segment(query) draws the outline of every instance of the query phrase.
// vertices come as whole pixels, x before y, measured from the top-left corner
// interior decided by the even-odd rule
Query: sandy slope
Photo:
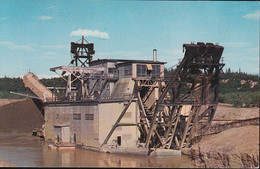
[[[41,128],[43,123],[43,117],[41,113],[37,107],[31,99],[25,99],[27,100],[22,100],[10,103],[0,107],[0,132],[19,132],[17,133],[24,132],[28,132],[32,133],[33,128]]]
[[[233,120],[242,119],[246,119],[250,118],[259,117],[259,107],[245,108],[240,108],[232,107],[231,105],[227,104],[219,103],[215,114],[215,119],[229,119]]]
[[[214,134],[201,137],[203,138],[199,142],[193,145],[191,151],[191,155],[195,162],[198,167],[215,168],[254,168],[259,167],[259,125],[248,125],[248,126],[229,128],[217,134]],[[217,109],[214,119],[237,120],[241,120],[259,117],[259,108],[235,108],[225,104],[220,104]],[[229,121],[213,121],[212,126],[216,126],[220,124],[226,124],[231,122]]]

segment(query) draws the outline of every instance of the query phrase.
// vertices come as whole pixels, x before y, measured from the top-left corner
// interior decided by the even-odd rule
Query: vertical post
[[[187,133],[192,119],[194,113],[196,109],[194,106],[193,106],[188,118],[186,126],[183,134],[183,139],[182,137],[181,143],[179,149],[181,150],[183,145],[186,138]]]
[[[70,92],[71,92],[71,72],[68,76],[67,86],[66,91],[66,97],[68,97]]]
[[[84,84],[83,75],[82,73],[81,86],[81,91],[82,89],[81,94],[81,98],[84,98],[85,96],[85,89]]]
[[[84,42],[84,36],[82,36],[82,42],[81,51],[81,55],[83,55],[83,51],[84,45],[83,46]]]

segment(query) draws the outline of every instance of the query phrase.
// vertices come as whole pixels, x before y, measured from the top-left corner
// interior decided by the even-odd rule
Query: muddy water
[[[42,139],[28,135],[10,135],[0,134],[0,158],[8,162],[16,165],[20,167],[172,167],[176,168],[179,167],[193,167],[193,165],[190,158],[186,156],[178,157],[157,158],[151,157],[138,156],[117,154],[112,154],[102,153],[80,149],[70,150],[52,150],[48,149],[47,143],[42,140]]]

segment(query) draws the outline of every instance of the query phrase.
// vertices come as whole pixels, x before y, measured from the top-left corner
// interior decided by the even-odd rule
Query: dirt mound
[[[259,126],[248,126],[244,127],[241,127],[229,129],[222,132],[218,134],[209,135],[202,138],[200,142],[192,146],[191,153],[194,160],[197,166],[201,167],[212,168],[221,168],[225,167],[238,168],[254,168],[259,166]]]
[[[239,120],[253,118],[255,117],[259,117],[259,109],[258,107],[248,108],[240,108],[232,107],[232,106],[227,104],[219,103],[215,114],[214,119],[223,119],[236,120],[241,119]]]
[[[27,99],[25,100],[19,101],[8,104],[4,106],[0,107],[0,132],[7,132],[24,133],[31,132],[35,128],[41,128],[44,119],[43,116],[40,111],[31,99]]]
[[[210,128],[205,134],[194,138],[192,147],[190,152],[191,156],[195,162],[197,167],[216,168],[252,168],[259,167],[259,107],[249,108],[235,108],[230,105],[226,104],[219,104],[214,118]]]

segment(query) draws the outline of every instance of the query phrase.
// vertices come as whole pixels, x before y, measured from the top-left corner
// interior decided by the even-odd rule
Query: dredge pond
[[[9,163],[15,164],[19,167],[159,167],[166,168],[164,167],[179,168],[194,167],[194,166],[191,160],[188,156],[176,157],[162,157],[158,158],[141,156],[137,156],[121,154],[110,154],[91,151],[81,149],[69,150],[52,150],[48,149],[48,143],[44,142],[44,140],[37,137],[32,136],[29,134],[5,134],[1,133],[0,136],[0,159],[2,159]]]

